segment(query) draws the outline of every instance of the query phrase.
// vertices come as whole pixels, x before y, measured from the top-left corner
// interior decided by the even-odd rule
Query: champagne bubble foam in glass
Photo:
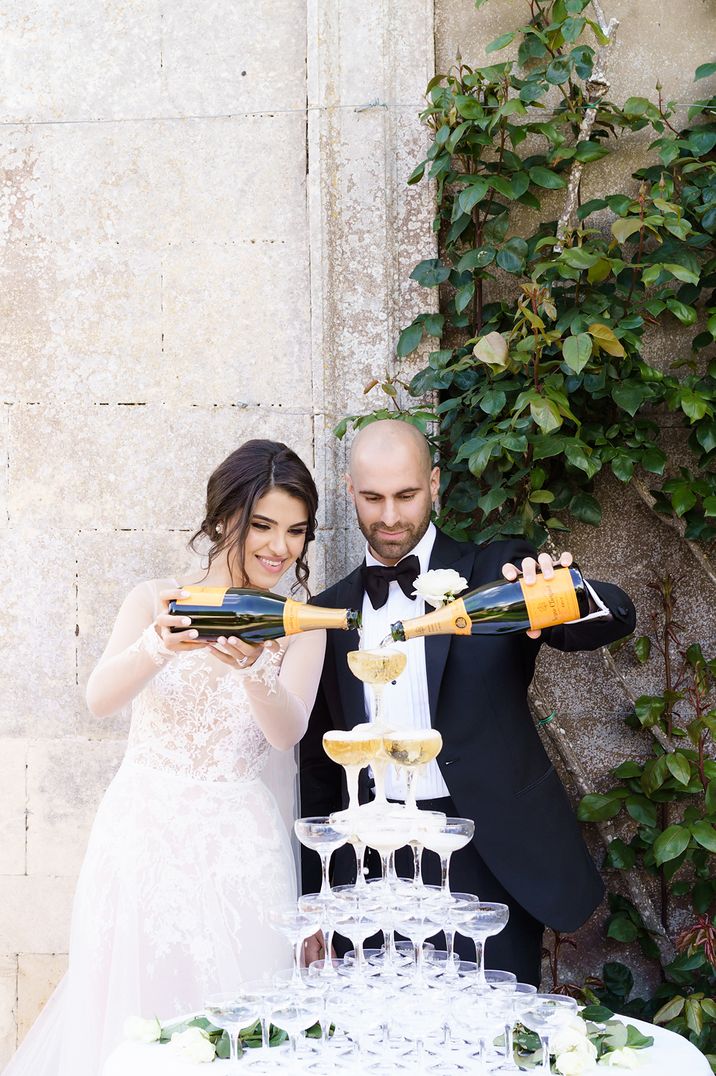
[[[375,764],[375,760],[382,754],[382,737],[376,734],[369,724],[349,730],[330,730],[323,735],[323,748],[330,759],[345,768],[349,799],[348,811],[355,811],[359,805],[358,796],[358,778],[361,769],[368,765]]]
[[[437,757],[443,746],[442,735],[436,730],[431,728],[421,729],[392,730],[383,735],[383,750],[390,761],[396,766],[405,770],[407,787],[406,806],[411,812],[417,811],[415,783],[419,770]]]
[[[397,679],[405,669],[407,662],[407,655],[402,651],[385,647],[372,650],[362,649],[348,652],[347,659],[351,672],[362,682],[370,685],[374,702],[372,719],[369,723],[373,730],[381,733],[386,730],[383,714],[383,693],[385,685]],[[389,763],[383,751],[381,741],[381,748],[376,757],[371,763],[375,785],[374,809],[384,812],[387,808],[387,800],[385,794],[385,772]]]

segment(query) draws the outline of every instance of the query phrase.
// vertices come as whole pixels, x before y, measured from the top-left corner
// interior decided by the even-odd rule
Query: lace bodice
[[[244,686],[246,674],[227,669],[206,651],[195,650],[168,661],[133,701],[127,757],[129,761],[185,777],[214,781],[253,780],[261,774],[272,748],[253,717]],[[265,651],[254,667],[252,677],[260,677],[269,684],[277,675],[284,651]]]

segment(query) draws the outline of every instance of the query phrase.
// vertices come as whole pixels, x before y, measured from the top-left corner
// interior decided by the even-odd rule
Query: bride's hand
[[[278,644],[271,642],[261,643],[253,645],[233,636],[221,637],[209,644],[212,651],[219,659],[230,666],[248,669],[256,662],[264,649],[275,649]]]
[[[164,646],[169,650],[180,653],[189,650],[206,647],[206,643],[202,640],[197,641],[198,632],[191,628],[191,620],[188,616],[180,615],[170,615],[168,611],[169,602],[184,597],[188,597],[188,593],[180,588],[161,590],[159,596],[163,611],[157,615],[153,625],[160,637]],[[188,629],[175,632],[171,631],[172,627]]]

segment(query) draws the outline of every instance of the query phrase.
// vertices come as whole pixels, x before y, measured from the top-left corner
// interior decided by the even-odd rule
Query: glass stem
[[[238,1029],[234,1032],[227,1032],[229,1040],[230,1054],[230,1060],[237,1064],[239,1059],[239,1045],[240,1029]]]
[[[418,841],[411,841],[411,846],[413,851],[414,869],[414,876],[413,883],[416,888],[422,887],[423,883],[422,876],[422,863],[423,847]]]
[[[354,845],[354,849],[356,860],[356,886],[361,888],[366,888],[367,884],[364,872],[364,861],[366,849],[366,845],[355,840]]]
[[[269,1021],[266,1015],[264,1013],[260,1018],[262,1048],[267,1049],[270,1047],[270,1040]]]
[[[454,953],[454,938],[455,932],[454,928],[444,927],[444,932],[446,940],[446,948],[447,952],[446,965],[446,975],[451,976],[457,975],[457,969],[453,967]]]
[[[335,974],[332,964],[332,941],[334,929],[327,925],[322,928],[324,939],[324,965],[323,974]]]
[[[358,807],[359,803],[358,787],[359,777],[361,767],[357,766],[348,765],[344,766],[346,774],[346,779],[349,799],[348,810],[354,810]]]
[[[543,1053],[541,1072],[547,1074],[551,1074],[550,1053],[550,1042],[551,1036],[549,1032],[544,1032],[539,1035]]]
[[[415,782],[417,774],[417,770],[412,767],[403,767],[406,779],[406,808],[414,813],[417,811],[416,792]]]
[[[514,1056],[513,1022],[505,1022],[504,1030],[505,1042],[505,1059],[514,1064]]]
[[[449,869],[451,856],[452,852],[445,855],[441,855],[441,888],[446,893],[450,893],[449,882]]]
[[[329,866],[332,853],[330,852],[327,853],[321,852],[319,854],[321,859],[322,871],[322,880],[320,892],[320,897],[324,898],[329,896],[331,892],[331,889],[329,877]]]
[[[292,985],[295,986],[302,982],[300,973],[301,963],[301,953],[304,939],[300,938],[294,945],[293,958],[293,968]]]
[[[484,961],[484,940],[481,938],[473,938],[475,949],[476,975],[477,981],[481,984],[485,984]]]

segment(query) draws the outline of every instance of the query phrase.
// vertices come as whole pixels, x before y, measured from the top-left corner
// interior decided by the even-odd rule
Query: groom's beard
[[[431,512],[431,505],[424,518],[415,524],[401,522],[399,526],[392,528],[396,535],[395,539],[391,540],[388,533],[391,529],[380,522],[370,524],[366,524],[357,512],[358,524],[371,549],[378,559],[388,562],[397,562],[413,550],[424,535],[429,525]]]

